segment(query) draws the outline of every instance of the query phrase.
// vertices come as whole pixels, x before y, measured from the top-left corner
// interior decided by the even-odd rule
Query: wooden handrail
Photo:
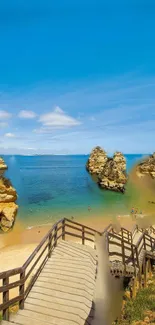
[[[54,225],[44,237],[41,242],[40,242],[36,248],[32,253],[25,263],[23,264],[22,268],[25,269],[26,269],[33,259],[43,245],[49,237],[53,230],[55,229],[56,225],[57,225],[62,222],[63,219],[60,220],[55,224]]]
[[[92,228],[87,226],[74,221],[67,218],[63,218],[66,219],[64,220],[70,223],[72,223],[80,226],[85,228],[86,229],[93,231],[95,233],[101,234],[102,233]]]

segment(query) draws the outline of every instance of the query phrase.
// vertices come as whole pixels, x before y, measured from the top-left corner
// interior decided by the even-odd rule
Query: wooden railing
[[[136,245],[134,244],[133,243],[132,238],[126,239],[124,235],[121,236],[115,233],[111,232],[107,232],[106,235],[106,246],[108,251],[108,255],[111,257],[112,256],[117,258],[115,259],[119,261],[124,265],[124,269],[131,261],[136,273],[136,268],[139,270],[141,261],[140,258],[144,256],[141,255],[143,250],[146,252],[153,252],[155,248],[155,239],[148,234],[147,231],[146,231],[141,234],[141,235]],[[127,232],[127,238],[129,234]],[[122,235],[124,231],[123,229],[122,233]],[[118,247],[120,248],[118,251]],[[112,247],[115,246],[115,248]]]
[[[2,302],[0,305],[0,311],[2,311],[3,320],[9,320],[9,309],[13,304],[18,304],[20,309],[23,309],[25,300],[31,289],[38,277],[47,261],[50,257],[59,240],[64,240],[71,236],[79,239],[83,245],[90,242],[95,246],[95,238],[96,234],[103,235],[106,237],[107,250],[110,257],[113,256],[119,257],[120,258],[125,270],[128,263],[131,262],[135,270],[140,267],[140,258],[142,250],[149,251],[153,251],[155,248],[155,240],[146,231],[142,233],[136,245],[133,244],[133,237],[139,229],[136,225],[131,232],[122,227],[118,235],[111,224],[107,226],[103,232],[99,232],[91,228],[66,218],[64,218],[55,223],[27,260],[21,267],[0,273],[0,293],[2,296]],[[14,294],[13,298],[10,298],[10,291],[18,288],[18,295]],[[113,245],[117,246],[117,250],[110,250],[110,246]]]
[[[91,228],[76,222],[70,220],[65,218],[60,220],[53,226],[23,265],[24,266],[14,269],[0,273],[0,281],[3,283],[0,287],[0,294],[2,294],[2,303],[0,306],[0,311],[2,311],[2,315],[4,320],[9,320],[9,307],[17,303],[19,304],[19,308],[22,309],[24,308],[24,302],[32,287],[39,275],[47,261],[51,256],[53,250],[56,246],[59,240],[64,240],[70,236],[75,237],[80,239],[83,245],[91,241],[94,245],[95,239],[95,235],[97,232],[100,236],[101,233]],[[18,289],[18,295],[10,299],[10,291],[15,288]]]

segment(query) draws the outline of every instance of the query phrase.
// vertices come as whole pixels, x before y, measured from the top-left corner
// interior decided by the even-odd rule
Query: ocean
[[[102,190],[96,184],[86,170],[85,167],[88,155],[60,156],[48,155],[50,156],[3,156],[4,159],[8,166],[8,171],[6,171],[5,176],[9,178],[16,189],[18,194],[18,201],[19,209],[17,217],[17,221],[22,222],[27,227],[55,222],[57,219],[64,217],[77,217],[97,218],[99,215],[104,217],[106,213],[130,213],[130,201],[132,195],[132,191],[128,189],[125,195],[118,193]],[[127,165],[127,172],[144,156],[142,155],[126,155]]]

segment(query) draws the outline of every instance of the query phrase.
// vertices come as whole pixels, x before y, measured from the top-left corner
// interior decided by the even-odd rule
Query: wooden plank
[[[14,323],[16,322],[11,323],[13,322],[3,320],[3,322],[2,320],[0,324],[3,325],[9,325],[14,324],[15,325],[19,325],[19,323]],[[31,323],[27,324],[30,325],[30,324]],[[44,325],[44,324],[43,323],[43,325]]]
[[[67,250],[68,251],[73,252],[76,256],[80,255],[78,256],[86,257],[90,258],[90,256],[94,258],[96,258],[90,253],[92,252],[80,250],[80,246],[79,249],[71,245],[71,244],[69,245],[65,243],[59,243],[58,247],[63,247],[64,249],[64,246]]]
[[[96,265],[96,261],[94,260],[90,260],[90,258],[86,258],[84,259],[80,257],[75,257],[74,255],[74,259],[72,256],[68,256],[64,255],[64,253],[61,254],[63,255],[58,254],[60,253],[55,251],[55,253],[53,253],[51,257],[48,261],[48,262],[51,261],[51,262],[55,260],[58,260],[63,261],[64,259],[69,262],[69,261],[81,263],[89,263],[94,265],[95,267]]]
[[[58,310],[62,312],[66,311],[65,312],[74,314],[78,315],[84,320],[86,319],[87,315],[87,313],[82,309],[78,307],[65,305],[60,304],[51,302],[49,301],[45,301],[41,299],[37,298],[39,299],[31,298],[27,298],[27,300],[26,302],[32,305],[38,305],[36,306],[46,307],[50,309],[57,310]]]
[[[109,244],[114,245],[115,245],[122,248],[122,243],[114,242],[116,241],[109,240]],[[124,249],[131,251],[131,245],[130,243],[130,247],[128,247],[124,245]]]
[[[18,267],[20,268],[17,268],[6,271],[0,273],[0,279],[4,279],[4,278],[16,275],[21,273],[22,271],[22,267]]]
[[[45,288],[35,286],[32,288],[32,292],[40,293],[46,295],[57,298],[64,300],[66,300],[66,302],[69,306],[70,305],[70,301],[81,302],[87,306],[89,308],[91,307],[92,301],[88,300],[87,298],[83,296],[79,296],[72,294],[65,293],[58,291]]]
[[[36,255],[40,249],[49,237],[49,236],[51,233],[59,223],[61,223],[63,219],[62,219],[58,221],[49,231],[44,237],[37,247],[36,248],[32,253],[25,263],[23,264],[23,268],[26,269]]]
[[[61,252],[62,255],[58,254],[60,253],[60,251],[56,251],[55,249],[55,253],[54,251],[51,257],[48,261],[48,262],[51,261],[58,260],[63,261],[64,259],[70,261],[81,263],[89,263],[93,265],[96,265],[96,261],[94,258],[93,260],[89,258],[85,257],[84,259],[78,256],[73,256],[75,257],[69,256],[71,255],[67,256],[63,253],[65,252]]]
[[[13,305],[17,302],[18,302],[24,298],[23,296],[18,296],[16,297],[11,299],[6,303],[0,305],[0,311],[1,311],[8,308],[9,307],[11,306],[9,305]]]
[[[64,275],[70,278],[71,280],[72,278],[75,279],[73,278],[83,279],[88,282],[94,283],[96,281],[90,277],[90,276],[86,274],[81,274],[76,272],[72,273],[74,272],[65,271],[60,269],[61,270],[53,270],[52,274],[54,274],[54,273],[58,275]],[[46,274],[46,273],[48,274],[52,272],[50,270],[50,272],[45,270],[45,268],[42,272],[42,274]]]
[[[0,293],[1,293],[14,288],[23,284],[24,283],[24,279],[20,280],[14,282],[7,285],[1,286],[0,289]]]
[[[29,292],[33,286],[36,280],[44,267],[45,263],[46,263],[47,257],[46,257],[41,264],[39,269],[38,270],[35,274],[34,276],[27,287],[25,292],[25,296],[26,298]]]
[[[90,276],[94,277],[95,271],[95,269],[93,269],[90,267],[81,267],[77,265],[75,265],[77,266],[64,264],[58,265],[56,263],[50,264],[48,263],[47,265],[47,262],[44,269],[51,271],[54,270],[58,270],[60,269],[66,271],[70,271],[83,274],[83,273],[86,274],[86,273],[90,274]]]
[[[64,263],[64,261],[67,261],[68,264],[73,264],[71,263],[78,265],[80,264],[81,266],[83,265],[87,266],[91,266],[92,269],[92,267],[95,268],[96,266],[96,260],[94,259],[93,261],[86,257],[85,259],[73,256],[75,257],[73,258],[69,256],[68,257],[63,255],[58,255],[55,253],[54,255],[53,253],[50,259],[48,259],[47,263],[51,263],[52,264],[56,262],[59,263]]]
[[[3,306],[6,305],[8,306],[9,300],[9,290],[8,290],[4,292],[3,293]],[[9,319],[9,309],[10,308],[6,307],[4,308],[3,308],[2,312],[2,316],[4,320],[8,321]],[[9,284],[9,277],[7,277],[3,279],[3,286],[8,286]]]
[[[46,266],[47,267],[55,268],[55,267],[60,269],[61,268],[69,269],[75,271],[77,269],[81,270],[88,271],[93,274],[94,274],[94,272],[96,268],[93,266],[89,264],[90,265],[85,265],[85,264],[83,265],[79,264],[79,266],[76,262],[76,264],[69,263],[65,263],[65,261],[63,262],[57,262],[57,261],[50,263],[52,262],[47,261]]]
[[[36,325],[39,323],[35,320],[44,321],[44,324],[48,323],[58,325],[77,325],[77,323],[73,321],[69,320],[64,320],[60,318],[56,317],[55,317],[48,315],[33,311],[27,310],[19,310],[19,315],[28,317],[32,319],[31,324]]]
[[[24,316],[18,314],[18,315],[11,316],[11,318],[13,322],[14,323],[10,322],[12,323],[9,322],[8,324],[10,325],[13,324],[11,325],[15,324],[16,325],[16,324],[20,325],[18,324],[23,325],[44,325],[48,324],[53,325],[58,325],[54,323],[51,323],[50,321],[50,323],[46,321],[46,324],[43,319],[42,321],[38,319],[36,320],[30,317]],[[3,323],[1,324],[3,325]],[[15,323],[16,322],[18,323]]]
[[[37,280],[35,284],[35,287],[46,288],[51,290],[60,291],[64,293],[67,293],[80,296],[83,296],[89,300],[92,301],[92,295],[87,292],[86,292],[83,290],[78,288],[74,288],[70,286],[68,287],[63,285],[44,282],[42,282],[38,280]]]
[[[30,275],[37,264],[42,256],[43,256],[44,252],[45,252],[49,245],[49,243],[47,243],[43,250],[33,265],[28,272],[25,278],[25,282],[27,280]],[[47,253],[45,257],[46,260],[47,258],[49,253]]]
[[[68,301],[66,301],[57,297],[52,297],[48,295],[43,294],[38,292],[30,292],[30,293],[27,299],[31,298],[36,300],[37,301],[38,299],[45,302],[45,303],[48,302],[51,304],[55,304],[61,307],[62,306],[63,308],[67,307],[71,307],[78,308],[83,312],[87,314],[88,314],[90,310],[89,307],[88,307],[81,302],[73,301],[74,300],[70,301],[69,300],[69,305],[68,302]]]
[[[65,222],[66,221],[70,223],[76,224],[77,225],[82,226],[83,224],[81,224],[77,222],[71,220],[67,218],[65,218]],[[84,224],[85,227],[87,229],[94,232],[95,233],[97,233],[101,235],[102,233],[92,228],[85,225]]]
[[[78,324],[82,325],[83,323],[83,321],[80,316],[75,313],[73,313],[69,312],[69,313],[65,311],[52,309],[45,306],[31,304],[29,303],[25,303],[25,310],[26,310],[39,313],[39,314],[48,315],[54,317],[55,319],[57,318],[65,322],[68,321],[72,321]]]
[[[80,289],[86,291],[84,292],[88,292],[90,295],[93,294],[93,288],[89,288],[84,284],[82,284],[78,282],[70,282],[68,278],[68,282],[67,280],[58,279],[56,278],[52,278],[41,276],[39,276],[38,280],[41,282],[45,283],[49,283],[62,285],[68,287]]]
[[[86,281],[86,279],[82,278],[78,278],[74,276],[74,273],[72,277],[68,278],[68,276],[66,275],[59,274],[55,273],[51,273],[51,272],[49,273],[41,273],[39,277],[39,278],[42,277],[50,279],[48,280],[52,279],[56,279],[60,280],[65,281],[65,282],[69,280],[71,284],[73,283],[77,283],[84,284],[87,288],[92,289],[94,289],[94,284],[93,284],[90,282]]]

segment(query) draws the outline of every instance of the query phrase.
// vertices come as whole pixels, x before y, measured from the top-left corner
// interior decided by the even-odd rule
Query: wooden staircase
[[[95,249],[95,236],[98,234],[105,237],[106,241],[106,247],[109,257],[109,265],[111,273],[115,276],[119,276],[131,278],[140,274],[144,261],[155,261],[155,231],[153,227],[150,234],[150,228],[145,230],[140,229],[136,225],[132,232],[122,228],[120,232],[116,233],[111,224],[101,233],[93,229],[65,218],[57,222],[44,238],[22,267],[4,272],[0,273],[0,293],[2,296],[2,301],[0,308],[2,312],[3,318],[1,325],[13,324],[17,325],[43,325],[47,324],[64,325],[82,325],[91,324],[92,311],[94,307],[93,302],[97,273],[98,263],[97,251]],[[9,313],[10,307],[18,303],[19,309],[17,314]],[[16,293],[13,298],[9,297],[10,291],[16,288]],[[19,288],[19,294],[17,295],[17,288]],[[75,239],[81,242],[77,243]]]

